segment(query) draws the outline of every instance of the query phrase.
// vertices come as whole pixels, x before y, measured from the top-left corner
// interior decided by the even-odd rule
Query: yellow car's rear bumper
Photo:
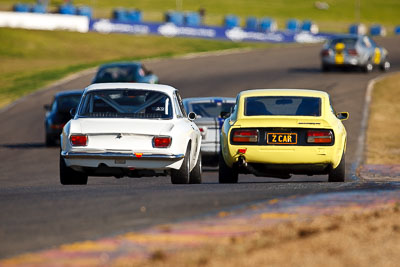
[[[335,150],[339,149],[335,146],[253,146],[233,145],[229,145],[229,151],[230,155],[226,155],[224,158],[232,161],[226,163],[230,166],[237,162],[240,156],[244,157],[245,161],[248,163],[271,164],[287,164],[291,165],[298,164],[328,164],[335,168],[339,163],[343,153]],[[246,149],[246,153],[238,153],[238,149]]]

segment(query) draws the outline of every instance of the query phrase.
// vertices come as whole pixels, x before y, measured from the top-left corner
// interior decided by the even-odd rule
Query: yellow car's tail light
[[[332,143],[333,139],[333,134],[331,130],[309,130],[307,133],[307,143],[317,144],[319,143],[324,144],[328,144]]]
[[[232,136],[232,140],[233,142],[242,143],[257,143],[258,141],[258,130],[234,130]]]
[[[85,146],[87,145],[88,137],[87,135],[71,135],[70,138],[70,142],[72,146]]]

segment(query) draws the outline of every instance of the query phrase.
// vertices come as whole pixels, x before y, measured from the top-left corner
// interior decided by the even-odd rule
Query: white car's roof
[[[176,89],[170,86],[166,85],[155,84],[141,83],[96,83],[89,86],[85,89],[85,93],[86,92],[94,90],[101,90],[108,89],[106,90],[121,89],[134,89],[151,90],[163,92],[169,95],[171,95]]]

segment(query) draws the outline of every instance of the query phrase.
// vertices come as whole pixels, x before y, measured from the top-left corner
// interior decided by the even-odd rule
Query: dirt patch
[[[392,204],[382,209],[369,211],[365,213],[356,213],[349,211],[339,215],[318,217],[312,220],[297,222],[288,222],[270,227],[256,233],[251,236],[224,238],[214,244],[188,251],[168,255],[161,250],[154,251],[154,256],[144,262],[140,262],[137,266],[281,266],[398,266],[400,259],[400,210],[399,204]],[[135,266],[137,265],[126,265],[121,263],[116,266]]]

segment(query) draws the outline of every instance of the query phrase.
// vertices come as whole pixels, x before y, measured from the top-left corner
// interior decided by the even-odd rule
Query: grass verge
[[[264,48],[272,45],[267,44],[243,43],[184,38],[168,38],[156,36],[137,36],[118,34],[107,35],[95,33],[78,33],[58,31],[53,32],[43,31],[32,31],[0,28],[0,107],[4,106],[16,99],[63,77],[68,74],[75,72],[107,62],[122,60],[138,60],[146,58],[167,57],[189,53],[249,47],[256,48]]]
[[[367,132],[366,164],[400,164],[400,143],[399,139],[400,133],[400,104],[400,73],[392,75],[376,83],[373,93]]]

